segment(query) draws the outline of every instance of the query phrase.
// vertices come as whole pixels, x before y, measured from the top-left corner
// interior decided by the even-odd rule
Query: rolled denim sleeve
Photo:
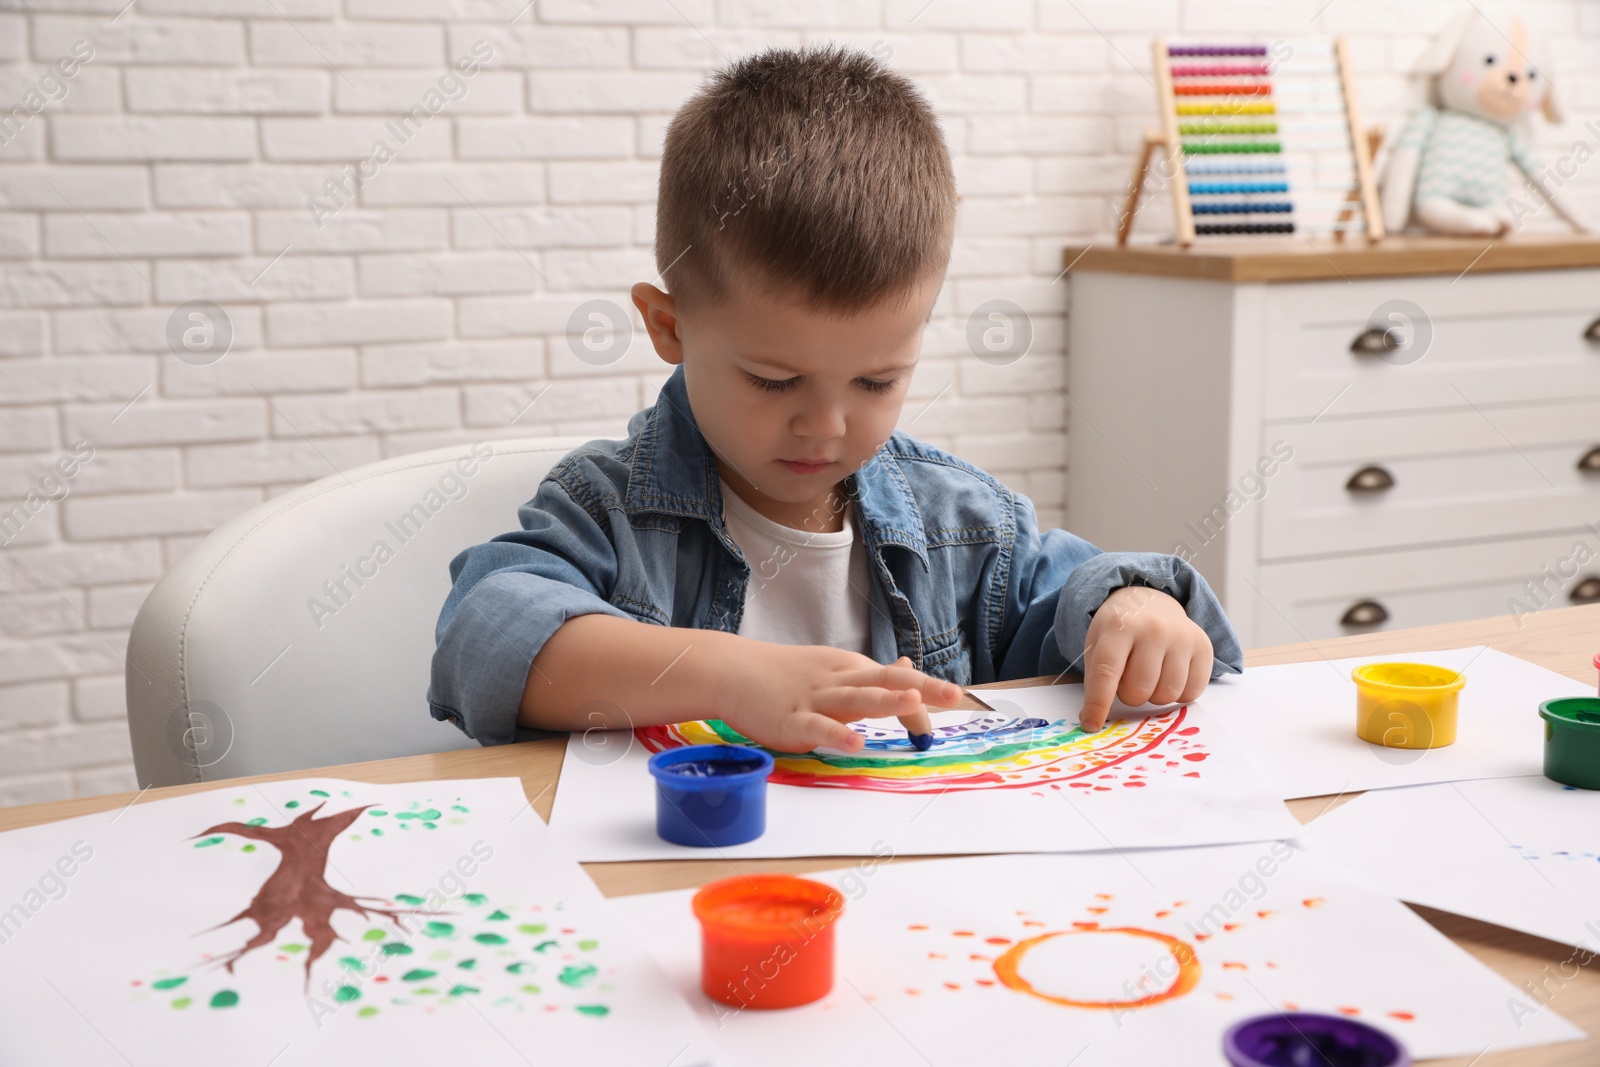
[[[1180,557],[1155,553],[1104,552],[1087,541],[1058,528],[1039,533],[1032,501],[1019,494],[1016,498],[1015,536],[1006,594],[1008,624],[1003,629],[998,680],[1081,671],[1088,626],[1094,613],[1115,589],[1131,585],[1147,586],[1165,592],[1183,605],[1188,616],[1207,633],[1213,644],[1214,658],[1211,677],[1242,671],[1242,649],[1225,612],[1202,575]]]
[[[1098,554],[1073,570],[1062,589],[1055,621],[1062,666],[1055,669],[1081,671],[1088,628],[1093,614],[1113,591],[1124,586],[1145,586],[1164,592],[1179,602],[1187,614],[1211,639],[1214,657],[1210,678],[1243,671],[1243,655],[1240,642],[1222,607],[1206,580],[1193,566],[1178,556],[1156,553],[1120,552]]]
[[[453,585],[438,619],[428,698],[433,718],[452,722],[483,746],[561,735],[561,733],[518,726],[518,712],[531,664],[547,639],[568,619],[585,614],[628,615],[603,599],[616,576],[616,551],[605,526],[575,501],[554,474],[540,485],[533,500],[518,509],[521,528],[460,552],[449,564]]]

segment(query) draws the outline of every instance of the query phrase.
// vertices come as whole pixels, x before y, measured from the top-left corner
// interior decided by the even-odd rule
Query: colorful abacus
[[[1362,129],[1343,39],[1300,45],[1215,44],[1171,45],[1159,39],[1153,44],[1162,130],[1148,133],[1118,229],[1118,244],[1127,244],[1153,152],[1164,147],[1179,243],[1187,248],[1199,236],[1272,234],[1325,234],[1341,240],[1347,232],[1361,231],[1373,242],[1384,234],[1370,163],[1376,137]]]

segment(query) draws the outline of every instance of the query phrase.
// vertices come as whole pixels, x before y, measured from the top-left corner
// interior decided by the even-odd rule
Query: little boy
[[[1082,727],[1099,730],[1116,695],[1126,703],[1192,701],[1217,674],[1242,669],[1240,644],[1204,578],[1176,556],[1104,552],[1063,530],[1038,531],[1032,502],[963,460],[895,431],[951,250],[957,196],[949,157],[933,112],[913,84],[858,51],[770,49],[720,70],[672,119],[661,160],[655,252],[666,290],[640,282],[631,291],[659,358],[675,367],[654,406],[631,417],[626,441],[594,440],[557,463],[519,514],[522,528],[461,552],[450,564],[454,585],[439,618],[429,697],[432,714],[489,745],[565,730],[630,727],[718,717],[752,740],[780,751],[859,750],[864,740],[847,722],[897,715],[923,748],[929,728],[924,705],[955,705],[962,685],[1082,669],[1087,685]]]

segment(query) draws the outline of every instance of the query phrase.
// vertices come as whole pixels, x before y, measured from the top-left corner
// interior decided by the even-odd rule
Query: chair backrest
[[[326,478],[266,502],[214,531],[185,555],[159,582],[140,610],[130,636],[126,677],[132,751],[140,785],[166,785],[401,756],[472,746],[455,726],[431,718],[426,701],[436,620],[449,588],[448,562],[462,549],[518,527],[516,513],[552,466],[583,439],[541,438],[457,446],[387,460]]]

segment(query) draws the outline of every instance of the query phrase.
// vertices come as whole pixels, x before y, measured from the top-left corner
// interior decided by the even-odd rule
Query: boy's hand
[[[1207,634],[1187,616],[1182,606],[1168,594],[1148,587],[1128,586],[1114,590],[1095,613],[1087,630],[1084,667],[1085,703],[1078,722],[1083,729],[1094,732],[1102,728],[1115,696],[1131,707],[1150,701],[1157,704],[1193,701],[1204,691],[1213,667],[1213,646]]]
[[[915,670],[906,656],[889,665],[878,664],[865,655],[824,646],[802,646],[750,640],[728,667],[727,680],[717,707],[722,719],[745,737],[777,751],[800,753],[822,746],[849,752],[861,751],[865,740],[845,723],[867,718],[897,716],[911,734],[929,734],[930,721],[923,705],[952,706],[961,701],[961,687]]]

